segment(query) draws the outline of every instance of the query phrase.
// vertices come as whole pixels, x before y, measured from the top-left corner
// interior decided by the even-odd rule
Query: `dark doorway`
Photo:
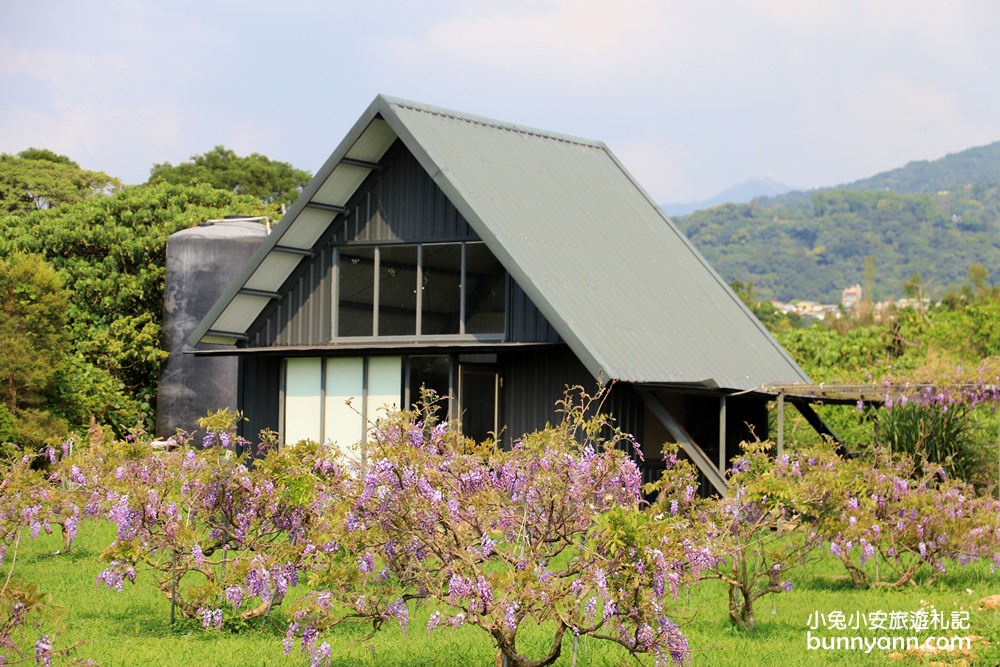
[[[481,442],[497,433],[499,425],[499,401],[500,375],[496,366],[476,364],[461,364],[459,368],[459,403],[463,434],[477,442]]]
[[[435,393],[437,400],[434,411],[438,422],[447,422],[449,418],[449,404],[452,397],[451,393],[451,358],[445,354],[437,356],[416,356],[410,357],[408,394],[406,398],[409,408],[419,408],[422,397],[422,389],[429,389]]]

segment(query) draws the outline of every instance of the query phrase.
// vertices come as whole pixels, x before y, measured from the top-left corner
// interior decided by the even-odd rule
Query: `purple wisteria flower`
[[[53,649],[53,643],[48,635],[43,635],[36,640],[34,645],[36,664],[46,667],[50,667]]]
[[[97,583],[104,582],[106,589],[113,589],[118,592],[122,592],[125,578],[134,583],[136,574],[133,564],[124,561],[118,560],[113,560],[106,569],[100,572],[97,577]]]
[[[309,656],[309,667],[321,667],[325,665],[329,665],[331,659],[332,651],[331,644],[324,642],[310,651]]]
[[[67,516],[63,522],[63,529],[68,542],[74,541],[78,531],[78,518],[76,514]]]
[[[359,560],[358,570],[364,573],[371,573],[374,568],[374,555],[370,552],[365,552]]]
[[[388,606],[386,610],[386,616],[395,617],[398,622],[403,634],[407,634],[409,623],[408,607],[403,599],[399,598]]]
[[[226,588],[226,597],[235,610],[239,609],[243,600],[243,589],[239,586],[231,586]]]
[[[202,625],[204,629],[209,629],[213,628],[217,630],[221,630],[223,618],[222,610],[220,609],[211,610],[211,609],[204,608],[199,611],[202,621]]]
[[[204,564],[204,555],[201,546],[196,544],[191,547],[191,554],[192,558],[199,567]]]
[[[295,635],[299,628],[298,623],[292,622],[289,625],[282,643],[283,645],[283,651],[286,656],[290,655],[293,647],[294,647]]]
[[[504,616],[504,625],[508,630],[512,632],[516,630],[518,624],[517,619],[517,612],[519,607],[516,602],[509,602],[506,606]]]
[[[448,587],[448,603],[456,607],[462,605],[463,601],[471,595],[473,589],[472,584],[456,573],[450,577]]]
[[[271,578],[270,572],[264,567],[262,559],[258,556],[253,559],[251,567],[248,571],[244,583],[245,592],[253,596],[264,598],[268,596],[270,592]]]
[[[80,468],[76,465],[72,465],[71,470],[71,480],[75,483],[81,486],[85,486],[87,483],[86,477],[83,474]]]
[[[596,618],[598,599],[596,596],[591,596],[584,605],[584,619],[586,623],[591,624]]]
[[[487,558],[496,551],[496,542],[490,538],[488,534],[484,533],[481,539],[481,544],[482,554],[484,558]]]
[[[676,664],[681,665],[686,664],[690,656],[690,651],[687,639],[676,624],[670,620],[665,618],[662,624],[669,640],[666,641],[670,657]]]
[[[128,495],[121,495],[115,504],[108,512],[108,518],[118,527],[118,534],[117,539],[120,541],[126,541],[132,539],[138,534],[140,517],[138,512],[129,507],[129,499]]]

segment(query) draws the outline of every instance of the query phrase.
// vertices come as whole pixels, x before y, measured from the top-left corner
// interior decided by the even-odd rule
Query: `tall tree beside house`
[[[264,204],[289,204],[294,201],[311,177],[309,172],[295,168],[288,163],[272,160],[257,152],[245,157],[238,156],[234,151],[219,145],[205,154],[192,156],[189,161],[173,165],[168,162],[154,164],[148,183],[168,183],[192,185],[196,183],[206,183],[216,188],[239,194],[256,197]]]
[[[122,433],[135,426],[137,417],[143,426],[150,426],[160,365],[168,354],[162,350],[160,337],[163,306],[166,240],[172,233],[225,215],[276,215],[276,207],[262,205],[256,197],[235,194],[203,184],[193,186],[162,183],[152,185],[132,186],[112,194],[25,215],[0,217],[0,256],[15,251],[40,254],[52,264],[71,293],[66,307],[66,325],[71,337],[71,372],[60,384],[60,389],[76,408],[73,425],[85,425],[91,416]]]
[[[14,441],[29,445],[39,445],[47,440],[64,436],[68,428],[64,419],[46,408],[64,366],[69,333],[65,326],[69,294],[53,267],[40,256],[17,252],[0,258],[0,380],[0,442]]]

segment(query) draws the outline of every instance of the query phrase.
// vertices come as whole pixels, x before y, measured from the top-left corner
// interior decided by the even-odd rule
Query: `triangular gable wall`
[[[351,244],[378,244],[441,243],[481,240],[454,206],[402,143],[397,140],[380,161],[380,168],[369,175],[348,203],[346,212],[338,217],[318,243],[315,254],[304,261],[278,292],[280,296],[249,329],[247,347],[258,349],[274,346],[321,348],[332,343],[331,310],[336,300],[331,287],[335,248]],[[514,284],[511,291],[510,304],[511,319],[509,337],[512,342],[557,342],[559,337],[520,287]]]

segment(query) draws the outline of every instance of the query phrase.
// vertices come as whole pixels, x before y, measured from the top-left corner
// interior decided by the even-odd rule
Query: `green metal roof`
[[[693,384],[745,391],[762,385],[808,382],[808,378],[620,164],[604,144],[477,117],[379,95],[249,263],[193,333],[190,342],[235,343],[247,330],[291,272],[320,236],[397,136],[407,147],[593,375],[600,379],[652,384]]]

